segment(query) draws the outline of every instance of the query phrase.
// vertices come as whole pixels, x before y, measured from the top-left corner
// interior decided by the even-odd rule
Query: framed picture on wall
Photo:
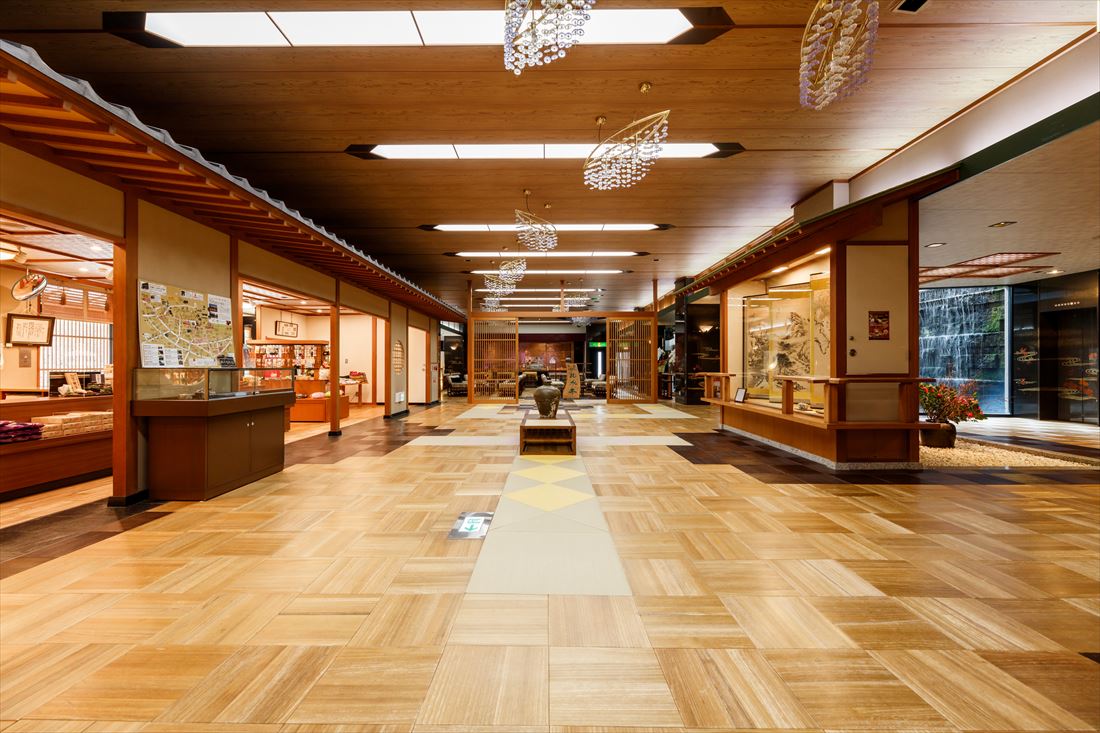
[[[275,335],[279,337],[292,338],[298,338],[298,324],[293,322],[275,320]]]
[[[8,313],[6,321],[5,336],[5,343],[12,345],[37,346],[50,346],[52,342],[52,335],[54,323],[54,317]]]
[[[890,311],[868,311],[868,340],[890,340]]]

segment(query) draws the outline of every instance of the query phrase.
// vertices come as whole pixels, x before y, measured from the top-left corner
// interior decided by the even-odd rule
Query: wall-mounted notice
[[[868,311],[868,340],[890,340],[890,311]]]
[[[231,354],[233,350],[233,332],[231,298],[201,293],[169,285],[139,280],[139,326],[142,367],[217,367],[221,356]]]

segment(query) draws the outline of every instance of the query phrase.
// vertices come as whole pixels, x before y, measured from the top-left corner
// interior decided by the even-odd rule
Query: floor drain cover
[[[457,518],[448,535],[448,539],[481,539],[485,537],[493,516],[493,512],[462,512]]]

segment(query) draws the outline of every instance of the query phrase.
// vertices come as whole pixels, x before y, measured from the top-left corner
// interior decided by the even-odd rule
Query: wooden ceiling
[[[99,31],[101,11],[364,9],[359,0],[81,0],[5,0],[0,35],[33,46],[54,69],[87,79],[104,98],[133,107],[140,117],[245,177],[442,298],[464,307],[467,270],[489,268],[488,260],[465,261],[443,253],[515,247],[510,234],[424,232],[418,225],[441,223],[508,223],[525,187],[533,190],[532,208],[550,201],[552,222],[672,223],[668,232],[562,233],[559,249],[583,251],[621,249],[650,253],[643,258],[530,260],[532,267],[628,269],[628,275],[587,276],[582,285],[605,288],[600,308],[627,309],[649,302],[653,277],[665,293],[676,277],[694,274],[789,217],[791,204],[829,179],[847,179],[1083,35],[1095,32],[1095,0],[930,0],[916,16],[890,13],[891,1],[883,0],[883,20],[871,79],[857,95],[821,112],[800,109],[797,97],[798,43],[814,0],[685,0],[678,3],[600,0],[599,8],[722,5],[737,27],[705,46],[576,46],[564,60],[516,77],[502,68],[500,47],[148,49]],[[610,127],[663,107],[671,109],[669,142],[739,142],[748,152],[726,159],[662,160],[636,188],[620,192],[590,192],[582,184],[579,161],[400,161],[356,159],[342,152],[348,145],[394,143],[594,142],[596,115],[607,115]],[[500,3],[468,0],[379,0],[370,9],[500,8]],[[561,277],[530,275],[522,287],[555,287]],[[644,100],[636,90],[643,79],[655,86]]]

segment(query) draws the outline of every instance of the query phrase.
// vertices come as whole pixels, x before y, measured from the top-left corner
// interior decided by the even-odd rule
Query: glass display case
[[[243,368],[139,368],[134,370],[134,400],[211,400],[281,392],[293,393],[294,387],[293,368],[267,368],[261,369]]]
[[[779,405],[782,399],[784,377],[806,377],[805,381],[796,381],[794,399],[801,410],[823,412],[823,385],[813,380],[829,377],[831,343],[830,282],[828,273],[813,273],[805,282],[789,282],[767,289],[764,295],[746,297],[736,303],[742,313],[743,353],[743,385],[747,399],[763,404]]]

